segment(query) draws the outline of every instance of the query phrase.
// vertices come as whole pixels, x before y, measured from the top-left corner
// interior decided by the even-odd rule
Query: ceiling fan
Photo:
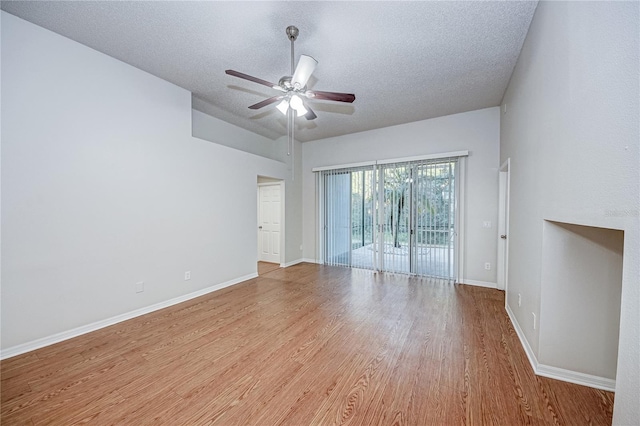
[[[280,101],[276,108],[288,117],[288,130],[290,150],[292,145],[293,135],[293,121],[296,116],[304,116],[308,121],[318,118],[305,100],[323,100],[352,103],[355,99],[355,94],[311,90],[307,90],[307,83],[317,65],[317,61],[309,55],[301,55],[296,68],[294,68],[294,43],[299,33],[298,27],[292,26],[286,27],[286,33],[291,43],[291,76],[283,76],[277,84],[233,70],[225,70],[226,74],[267,86],[282,93],[249,106],[250,109],[259,109]]]

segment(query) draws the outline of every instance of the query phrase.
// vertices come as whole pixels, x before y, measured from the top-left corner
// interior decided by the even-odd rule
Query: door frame
[[[497,268],[497,288],[506,292],[508,287],[508,267],[509,245],[509,219],[510,197],[510,158],[508,158],[501,166],[499,170],[499,187],[497,239],[498,237]],[[501,238],[501,235],[506,235],[505,239]]]
[[[260,253],[259,240],[260,228],[259,230],[260,222],[260,188],[266,186],[278,186],[280,191],[281,207],[280,217],[281,223],[281,228],[279,246],[280,258],[279,263],[281,268],[285,266],[285,234],[286,230],[285,217],[285,184],[284,180],[278,180],[274,179],[273,181],[264,182],[260,182],[257,184],[256,195],[257,199],[256,210],[256,243],[255,250],[257,258],[257,261],[260,261]]]

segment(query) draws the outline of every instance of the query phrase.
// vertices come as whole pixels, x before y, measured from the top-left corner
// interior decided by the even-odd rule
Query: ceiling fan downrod
[[[299,29],[292,25],[286,28],[286,33],[291,43],[291,75],[293,75],[295,71],[294,66],[295,59],[294,52],[294,43],[297,38],[299,34]]]
[[[287,155],[290,156],[293,150],[294,146],[294,141],[295,113],[291,108],[287,108],[287,122],[288,144]],[[293,76],[295,72],[294,66],[295,60],[294,48],[294,44],[299,34],[299,29],[295,26],[291,25],[286,28],[285,32],[290,41],[291,49],[291,76]],[[293,166],[293,160],[292,163],[292,175],[294,175]]]

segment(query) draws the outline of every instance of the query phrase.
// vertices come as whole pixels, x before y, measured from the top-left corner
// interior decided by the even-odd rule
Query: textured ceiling
[[[286,134],[286,121],[273,105],[257,111],[246,107],[278,93],[267,87],[226,75],[224,70],[232,69],[274,82],[290,72],[290,44],[285,34],[287,25],[295,25],[301,30],[296,45],[296,58],[303,53],[314,57],[319,63],[309,83],[311,89],[353,93],[357,96],[353,105],[314,100],[311,104],[318,117],[315,121],[297,119],[297,140],[308,141],[499,105],[520,51],[537,3],[525,1],[379,2],[277,2],[90,1],[1,1],[3,10],[79,42],[191,91],[194,98],[194,108],[251,131],[273,139]]]

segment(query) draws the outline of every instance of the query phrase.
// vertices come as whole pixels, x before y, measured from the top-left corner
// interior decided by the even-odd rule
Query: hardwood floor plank
[[[278,269],[280,268],[280,264],[278,263],[274,263],[268,262],[258,261],[257,266],[258,275],[261,276]]]
[[[127,362],[124,358],[118,357],[114,359],[109,359],[93,365],[89,368],[81,368],[80,370],[53,376],[50,386],[41,386],[40,390],[31,392],[2,404],[2,415],[16,415],[21,411],[30,417],[41,412],[50,412],[56,410],[66,410],[66,406],[73,404],[79,399],[92,398],[87,393],[87,388],[100,391],[104,390],[100,385],[100,381],[110,377],[116,367]]]
[[[611,423],[614,394],[535,376],[504,309],[504,293],[494,290],[414,277],[300,263],[288,268],[279,268],[246,282],[63,342],[1,362],[0,417],[1,424],[102,424],[321,425],[331,424],[344,425],[603,425]]]
[[[71,424],[86,423],[93,418],[93,413],[99,413],[108,411],[113,406],[125,402],[125,398],[120,395],[117,391],[112,391],[105,394],[94,392],[95,397],[85,398],[76,398],[72,404],[67,404],[63,410],[53,406],[51,411],[45,410],[34,414],[31,419],[34,425],[42,425]]]
[[[325,402],[326,408],[321,407],[311,421],[312,424],[358,424],[357,418],[364,416],[369,409],[376,409],[370,405],[377,403],[380,398],[379,394],[383,392],[401,349],[409,331],[399,319],[394,325],[387,330],[380,328],[377,338],[366,343],[366,347],[361,347],[359,353],[362,357],[362,361],[350,368],[349,374],[344,376],[341,381],[337,382]]]

